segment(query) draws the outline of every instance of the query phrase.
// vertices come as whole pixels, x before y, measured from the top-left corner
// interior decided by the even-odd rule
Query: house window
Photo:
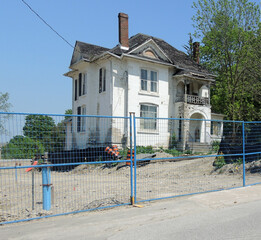
[[[155,71],[150,71],[145,69],[141,69],[141,90],[143,91],[154,92],[158,92],[158,79],[157,72]]]
[[[80,116],[82,115],[86,115],[86,107],[84,106],[80,107],[78,107],[77,110],[77,132],[82,132],[86,131],[86,117]]]
[[[80,117],[81,113],[81,107],[78,107],[77,110],[77,116],[78,114],[77,119],[77,132],[80,132],[81,130],[81,115]]]
[[[86,117],[81,117],[81,131],[84,132],[86,131]],[[82,108],[82,115],[86,115],[86,108],[84,105]]]
[[[100,68],[99,73],[99,93],[107,91],[106,90],[106,69],[104,68]]]
[[[74,84],[74,98],[76,102],[77,99],[77,79],[75,79]]]
[[[82,94],[82,73],[79,73],[79,96],[83,95]]]
[[[157,128],[157,106],[155,105],[145,104],[141,104],[140,107],[140,118],[141,116],[140,123],[140,128],[144,130],[156,130]],[[146,118],[150,118],[151,119],[146,119]]]
[[[213,135],[220,136],[221,134],[221,122],[211,121],[211,135]]]

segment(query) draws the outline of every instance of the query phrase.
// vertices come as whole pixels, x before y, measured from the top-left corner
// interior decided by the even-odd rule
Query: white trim
[[[129,50],[129,47],[127,47],[120,45],[120,48],[123,50]]]
[[[174,65],[170,63],[166,63],[158,61],[156,61],[152,59],[142,57],[131,55],[126,54],[122,54],[123,57],[126,57],[138,59],[144,61],[146,61],[159,64],[164,65],[170,66],[174,66]]]

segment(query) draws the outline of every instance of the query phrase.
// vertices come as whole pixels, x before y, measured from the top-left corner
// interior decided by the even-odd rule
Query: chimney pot
[[[193,59],[198,65],[200,61],[199,58],[199,51],[200,43],[198,42],[194,42],[193,45]]]
[[[120,42],[121,49],[126,50],[130,49],[129,48],[129,44],[128,29],[128,15],[124,13],[120,13],[118,14],[119,24],[119,44]]]

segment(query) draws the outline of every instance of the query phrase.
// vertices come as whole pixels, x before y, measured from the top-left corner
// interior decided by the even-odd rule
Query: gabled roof
[[[99,55],[109,50],[110,49],[99,46],[82,42],[80,41],[76,41],[74,53],[78,50],[84,59],[89,61],[94,57]],[[71,63],[70,65],[74,64],[77,61],[72,57]]]
[[[118,56],[127,55],[133,56],[137,56],[147,61],[148,57],[137,54],[134,50],[146,42],[152,39],[165,54],[167,57],[167,59],[160,58],[154,61],[166,63],[173,65],[178,69],[182,70],[182,73],[192,73],[190,72],[200,73],[204,75],[212,75],[208,71],[199,64],[194,61],[187,55],[183,52],[178,50],[163,40],[155,37],[139,33],[129,39],[129,50],[122,50],[119,44],[111,49],[106,48],[90,44],[77,41],[75,46],[78,46],[83,58],[90,61],[95,57],[97,57],[101,54],[107,52],[112,53]],[[72,57],[71,65],[74,63]],[[178,73],[181,74],[181,72]]]

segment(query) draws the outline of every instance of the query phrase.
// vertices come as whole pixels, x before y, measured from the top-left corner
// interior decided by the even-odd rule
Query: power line
[[[49,24],[31,7],[28,3],[23,0],[20,0],[38,17],[45,25],[46,25],[57,35],[71,47],[74,49],[76,48],[70,43],[60,34]]]
[[[45,25],[46,25],[57,35],[71,47],[76,51],[80,53],[82,53],[81,51],[77,49],[68,41],[60,34],[49,24],[31,7],[26,1],[22,0],[21,1],[38,17]],[[97,65],[101,67],[101,65],[95,62],[93,62]],[[109,72],[113,73],[110,71],[109,71]],[[117,74],[116,74],[117,76],[119,75]]]

